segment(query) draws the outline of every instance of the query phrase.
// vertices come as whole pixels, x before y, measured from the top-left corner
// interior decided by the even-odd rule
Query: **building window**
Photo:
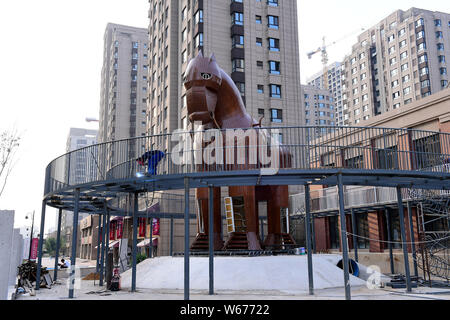
[[[195,36],[194,40],[194,44],[196,48],[204,46],[203,45],[203,33],[199,33]]]
[[[446,67],[442,67],[441,69],[440,67],[440,74],[442,75],[446,75],[447,73],[447,68]]]
[[[256,15],[255,18],[256,25],[257,24],[262,24],[262,17],[260,15]]]
[[[275,74],[279,75],[280,73],[280,62],[276,61],[269,61],[269,73],[271,74]]]
[[[437,19],[433,22],[435,22],[435,26],[440,27],[441,25],[441,20],[439,19]]]
[[[271,84],[270,87],[270,97],[275,98],[281,98],[281,86],[279,85]]]
[[[245,96],[245,83],[240,82],[236,82],[236,85],[238,89],[241,94],[241,96]]]
[[[439,63],[445,63],[446,59],[445,61],[445,56],[441,55],[437,57],[439,58],[438,59]]]
[[[232,61],[232,72],[244,72],[245,66],[245,60],[243,59],[235,59],[233,60]]]
[[[262,47],[262,38],[256,38],[256,45],[260,47]]]
[[[257,92],[263,94],[264,92],[264,85],[257,85]]]
[[[263,61],[257,61],[256,64],[259,69],[263,69]]]
[[[273,16],[269,15],[268,18],[268,27],[274,29],[279,29],[279,18],[277,16]]]
[[[235,12],[232,15],[232,24],[235,25],[243,25],[244,23],[244,15],[243,13]]]
[[[438,43],[437,46],[437,50],[439,51],[443,51],[444,49],[444,44],[440,43]]]
[[[278,5],[278,0],[267,0],[267,3],[269,6],[278,7],[279,3]]]
[[[235,48],[244,48],[244,36],[242,35],[236,35],[232,37],[232,47]]]
[[[195,24],[202,23],[203,23],[203,11],[204,10],[200,9],[195,13],[194,18],[194,22]]]
[[[271,38],[268,39],[269,43],[269,50],[272,51],[280,51],[280,46],[279,39]]]
[[[282,110],[278,109],[271,109],[271,122],[276,123],[282,123],[283,121]]]

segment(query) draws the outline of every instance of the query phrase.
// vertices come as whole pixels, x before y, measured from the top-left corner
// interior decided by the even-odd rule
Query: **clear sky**
[[[16,210],[16,226],[22,226],[27,222],[24,218],[27,213],[36,210],[36,227],[40,214],[46,164],[64,153],[68,132],[71,127],[95,129],[97,124],[84,122],[86,117],[98,117],[100,98],[100,76],[103,52],[103,36],[106,24],[110,22],[146,28],[148,24],[148,0],[15,0],[0,2],[0,129],[15,127],[22,133],[23,140],[18,156],[18,161],[5,192],[0,200],[0,209]],[[415,7],[436,11],[450,12],[450,0],[379,0],[375,1],[343,0],[298,1],[301,74],[302,83],[308,77],[322,69],[320,55],[314,56],[312,60],[307,60],[306,53],[320,47],[324,35],[329,43],[347,37],[328,49],[330,62],[341,60],[350,51],[361,28],[368,28],[396,10]],[[56,214],[54,210],[48,209],[46,228],[54,227]]]

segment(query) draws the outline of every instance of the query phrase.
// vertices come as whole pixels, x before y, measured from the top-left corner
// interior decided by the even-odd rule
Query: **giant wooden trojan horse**
[[[208,229],[208,188],[196,189],[196,197],[199,206],[198,219],[198,234],[192,246],[192,250],[204,250],[208,248],[208,237],[212,233],[215,250],[261,250],[265,248],[276,249],[288,244],[294,244],[292,237],[285,231],[281,231],[281,210],[288,208],[288,186],[251,186],[249,187],[229,187],[229,195],[236,203],[234,207],[235,221],[240,221],[239,227],[230,234],[227,243],[223,242],[221,230],[221,188],[214,188],[214,226],[212,231]],[[260,122],[255,121],[246,111],[241,95],[234,82],[218,65],[214,56],[210,57],[204,57],[201,52],[196,58],[190,61],[184,76],[184,85],[186,89],[187,106],[189,119],[192,123],[201,123],[204,129],[246,129],[260,127]],[[267,202],[268,233],[262,244],[260,233],[258,206],[258,202]],[[280,146],[279,152],[281,167],[291,167],[291,156],[285,148]],[[213,171],[215,167],[203,167],[202,170]],[[227,170],[234,169],[227,165]]]

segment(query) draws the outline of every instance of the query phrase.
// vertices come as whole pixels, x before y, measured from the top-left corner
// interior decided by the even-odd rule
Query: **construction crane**
[[[344,37],[329,44],[326,44],[326,39],[324,36],[322,39],[323,41],[322,46],[315,50],[308,53],[307,52],[308,59],[312,59],[312,58],[315,54],[320,53],[322,54],[323,74],[323,83],[324,89],[328,89],[327,72],[328,74],[328,64],[329,60],[327,48],[328,48],[344,40],[358,32],[364,31],[366,29],[362,28],[361,28],[345,36]]]

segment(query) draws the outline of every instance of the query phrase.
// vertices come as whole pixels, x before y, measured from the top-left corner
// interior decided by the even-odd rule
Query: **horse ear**
[[[210,62],[216,62],[216,59],[214,54],[213,52],[210,58]]]

